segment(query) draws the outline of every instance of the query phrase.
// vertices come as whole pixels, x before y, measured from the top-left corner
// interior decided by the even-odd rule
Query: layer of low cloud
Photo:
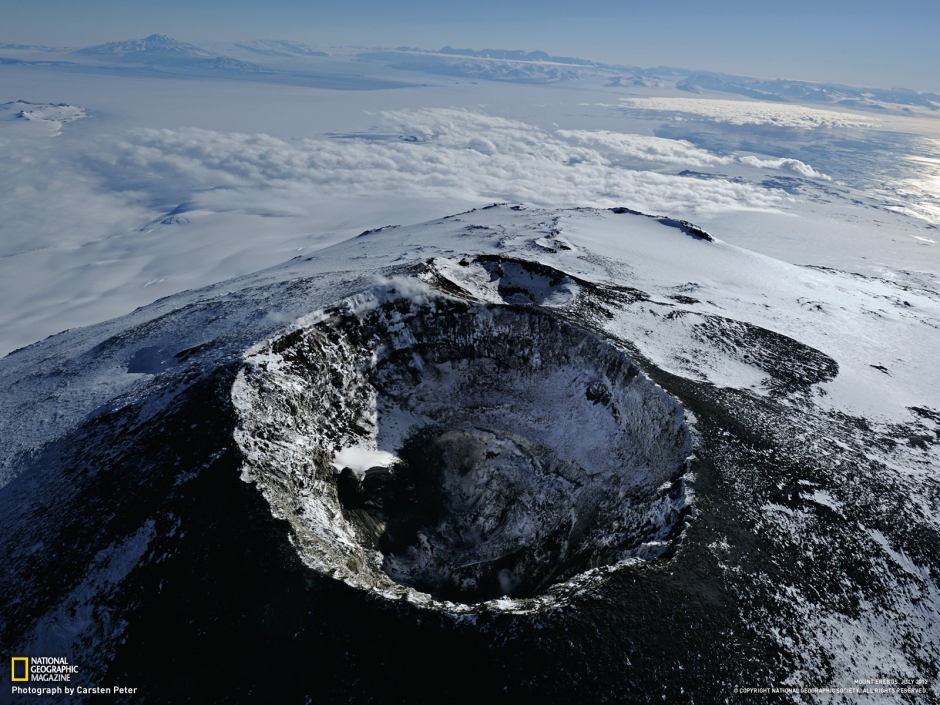
[[[622,107],[640,110],[682,113],[712,121],[740,125],[768,125],[803,129],[826,128],[850,128],[875,127],[879,122],[878,118],[863,117],[853,113],[832,111],[791,104],[753,101],[701,99],[677,97],[622,98]]]
[[[554,134],[571,141],[592,146],[599,151],[614,165],[621,159],[627,162],[647,162],[661,164],[702,168],[727,165],[736,163],[759,169],[784,170],[804,177],[831,181],[831,177],[816,170],[811,166],[799,160],[791,158],[763,159],[753,155],[740,156],[736,155],[719,156],[697,147],[685,140],[669,139],[650,136],[602,131],[572,131],[558,130]]]
[[[620,158],[672,165],[702,167],[727,164],[734,160],[728,157],[720,157],[697,147],[685,140],[669,139],[643,135],[619,133],[606,131],[566,130],[557,130],[554,134],[568,141],[591,146],[612,161]]]
[[[432,196],[442,198],[510,201],[553,206],[596,206],[627,205],[641,210],[675,214],[744,209],[770,209],[780,205],[780,197],[754,185],[723,180],[693,180],[640,166],[727,164],[730,159],[716,157],[683,141],[601,132],[547,131],[525,123],[465,111],[436,109],[384,113],[385,139],[308,139],[287,142],[267,135],[227,133],[198,129],[133,131],[115,147],[101,150],[96,169],[117,189],[147,173],[158,188],[183,192],[211,189],[279,191],[278,196],[329,198],[387,194]]]

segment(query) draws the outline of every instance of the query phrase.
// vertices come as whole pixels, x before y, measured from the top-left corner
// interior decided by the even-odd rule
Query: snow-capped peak
[[[219,55],[192,44],[181,42],[166,35],[158,34],[153,34],[144,38],[108,43],[80,49],[76,53],[87,55],[118,57],[165,57],[199,59],[212,58]]]

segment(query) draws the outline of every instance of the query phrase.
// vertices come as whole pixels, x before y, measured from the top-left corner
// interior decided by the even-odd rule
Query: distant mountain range
[[[357,54],[359,59],[384,62],[389,68],[472,79],[535,83],[580,79],[588,75],[604,77],[608,87],[671,87],[692,93],[717,92],[736,94],[763,101],[828,103],[858,109],[880,111],[890,110],[890,105],[940,109],[940,94],[901,88],[861,88],[832,83],[821,83],[784,79],[764,79],[662,66],[650,68],[607,64],[577,58],[553,56],[545,52],[501,49],[456,49],[446,46],[436,51],[402,46],[395,49],[372,50]]]
[[[154,34],[144,38],[103,44],[76,50],[75,54],[99,59],[129,63],[168,65],[183,68],[198,68],[256,72],[269,71],[261,66],[222,55],[188,43],[181,42],[165,35]]]
[[[546,52],[505,49],[461,49],[448,46],[433,50],[402,46],[394,49],[375,49],[362,51],[354,56],[361,61],[381,63],[393,69],[476,80],[540,83],[580,80],[590,76],[603,79],[607,87],[673,88],[695,94],[706,92],[730,93],[761,101],[819,103],[877,112],[910,112],[912,108],[940,109],[940,94],[901,88],[861,88],[832,83],[821,83],[784,79],[765,79],[661,66],[649,68],[608,64],[573,57],[555,56]],[[41,51],[91,59],[103,63],[136,65],[178,72],[214,72],[257,74],[283,72],[177,40],[163,34],[153,34],[145,38],[107,43],[71,51],[21,44],[0,44],[0,49]],[[269,39],[240,42],[231,47],[262,57],[296,59],[329,55],[301,42]],[[66,64],[61,61],[40,61],[0,57],[0,64],[13,65]]]
[[[0,43],[0,50],[38,51],[52,53],[69,51],[69,48],[53,47],[42,45],[34,45],[18,43]]]
[[[857,88],[838,84],[818,83],[781,79],[768,80],[704,72],[699,73],[683,72],[688,75],[676,84],[676,88],[698,94],[701,90],[716,91],[743,95],[760,100],[784,102],[796,100],[823,103],[834,103],[845,106],[870,109],[878,107],[872,101],[931,108],[936,109],[940,103],[940,95],[901,88]]]
[[[255,41],[235,44],[238,48],[264,56],[287,57],[305,56],[314,57],[325,57],[329,55],[325,52],[316,50],[303,43],[284,40],[257,40]]]
[[[531,60],[494,60],[490,57],[484,57],[460,55],[441,55],[436,53],[395,50],[366,52],[356,55],[361,60],[382,62],[393,69],[472,79],[515,82],[520,83],[543,83],[578,79],[582,77],[575,66],[568,67],[556,65],[549,61]]]
[[[552,56],[542,51],[525,52],[521,50],[487,49],[480,50],[464,49],[454,49],[449,46],[445,46],[436,53],[450,55],[533,62],[545,62],[569,64],[583,66],[597,66],[596,62],[577,58]]]

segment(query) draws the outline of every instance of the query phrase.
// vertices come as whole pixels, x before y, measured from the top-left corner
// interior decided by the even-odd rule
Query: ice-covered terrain
[[[667,68],[641,69],[530,51],[323,47],[273,39],[198,46],[155,35],[78,51],[9,44],[0,50],[0,401],[0,646],[5,653],[69,656],[87,678],[137,685],[143,702],[281,700],[631,702],[940,702],[940,375],[934,362],[940,345],[940,95],[748,78]],[[414,690],[424,671],[456,674],[427,697]],[[898,681],[896,692],[860,693],[878,679]],[[747,693],[748,688],[810,689],[798,694]]]
[[[940,343],[940,295],[930,290],[823,268],[792,265],[730,245],[687,223],[618,209],[549,210],[504,204],[412,226],[379,229],[259,273],[162,300],[117,320],[61,334],[2,359],[4,595],[15,596],[0,628],[5,649],[25,654],[52,649],[111,677],[144,684],[152,701],[171,700],[178,684],[195,694],[222,686],[235,697],[261,687],[294,699],[310,693],[337,699],[362,691],[407,698],[414,655],[387,647],[401,639],[427,639],[426,667],[460,654],[480,677],[460,688],[481,698],[511,687],[516,697],[636,699],[654,693],[670,700],[735,701],[734,687],[856,688],[855,678],[912,679],[923,692],[880,697],[885,702],[936,702],[940,607],[936,469],[940,460],[940,379],[929,361]],[[164,670],[209,658],[199,675],[168,682]],[[308,665],[285,680],[274,666],[298,658]],[[809,702],[843,702],[840,696],[817,692]],[[333,670],[358,673],[355,684],[336,680]]]
[[[32,126],[35,132],[46,135],[55,136],[61,135],[64,124],[87,117],[84,110],[79,107],[63,103],[57,104],[34,104],[21,100],[0,104],[0,120],[24,121]]]

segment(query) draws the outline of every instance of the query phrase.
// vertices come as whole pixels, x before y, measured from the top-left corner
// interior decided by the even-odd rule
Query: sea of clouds
[[[518,121],[463,110],[429,109],[383,113],[384,140],[361,136],[287,141],[263,134],[225,133],[201,129],[131,131],[114,145],[102,144],[90,165],[110,190],[119,191],[125,183],[181,198],[184,194],[211,189],[278,191],[278,196],[342,198],[363,195],[419,195],[466,201],[516,201],[549,206],[596,206],[625,205],[654,212],[683,213],[729,209],[767,209],[779,205],[779,197],[761,188],[728,180],[699,181],[656,171],[657,167],[680,165],[699,168],[729,163],[734,158],[714,156],[684,141],[606,132],[547,130]],[[751,164],[778,169],[787,159],[778,164]],[[148,174],[148,184],[140,184],[140,174]],[[806,175],[818,175],[809,166]]]
[[[792,198],[784,192],[740,179],[677,176],[683,167],[702,171],[730,165],[790,171],[809,178],[829,178],[795,159],[764,160],[752,155],[714,154],[681,140],[613,132],[547,128],[470,110],[438,108],[382,112],[371,132],[297,139],[195,128],[123,130],[115,134],[74,133],[59,119],[64,108],[49,113],[50,130],[36,131],[44,109],[33,107],[31,120],[3,120],[0,135],[7,162],[0,174],[0,284],[0,354],[56,331],[112,317],[175,291],[202,286],[278,263],[303,250],[309,252],[371,227],[430,219],[491,202],[520,202],[543,207],[626,206],[646,212],[688,218],[724,212],[779,212]]]

